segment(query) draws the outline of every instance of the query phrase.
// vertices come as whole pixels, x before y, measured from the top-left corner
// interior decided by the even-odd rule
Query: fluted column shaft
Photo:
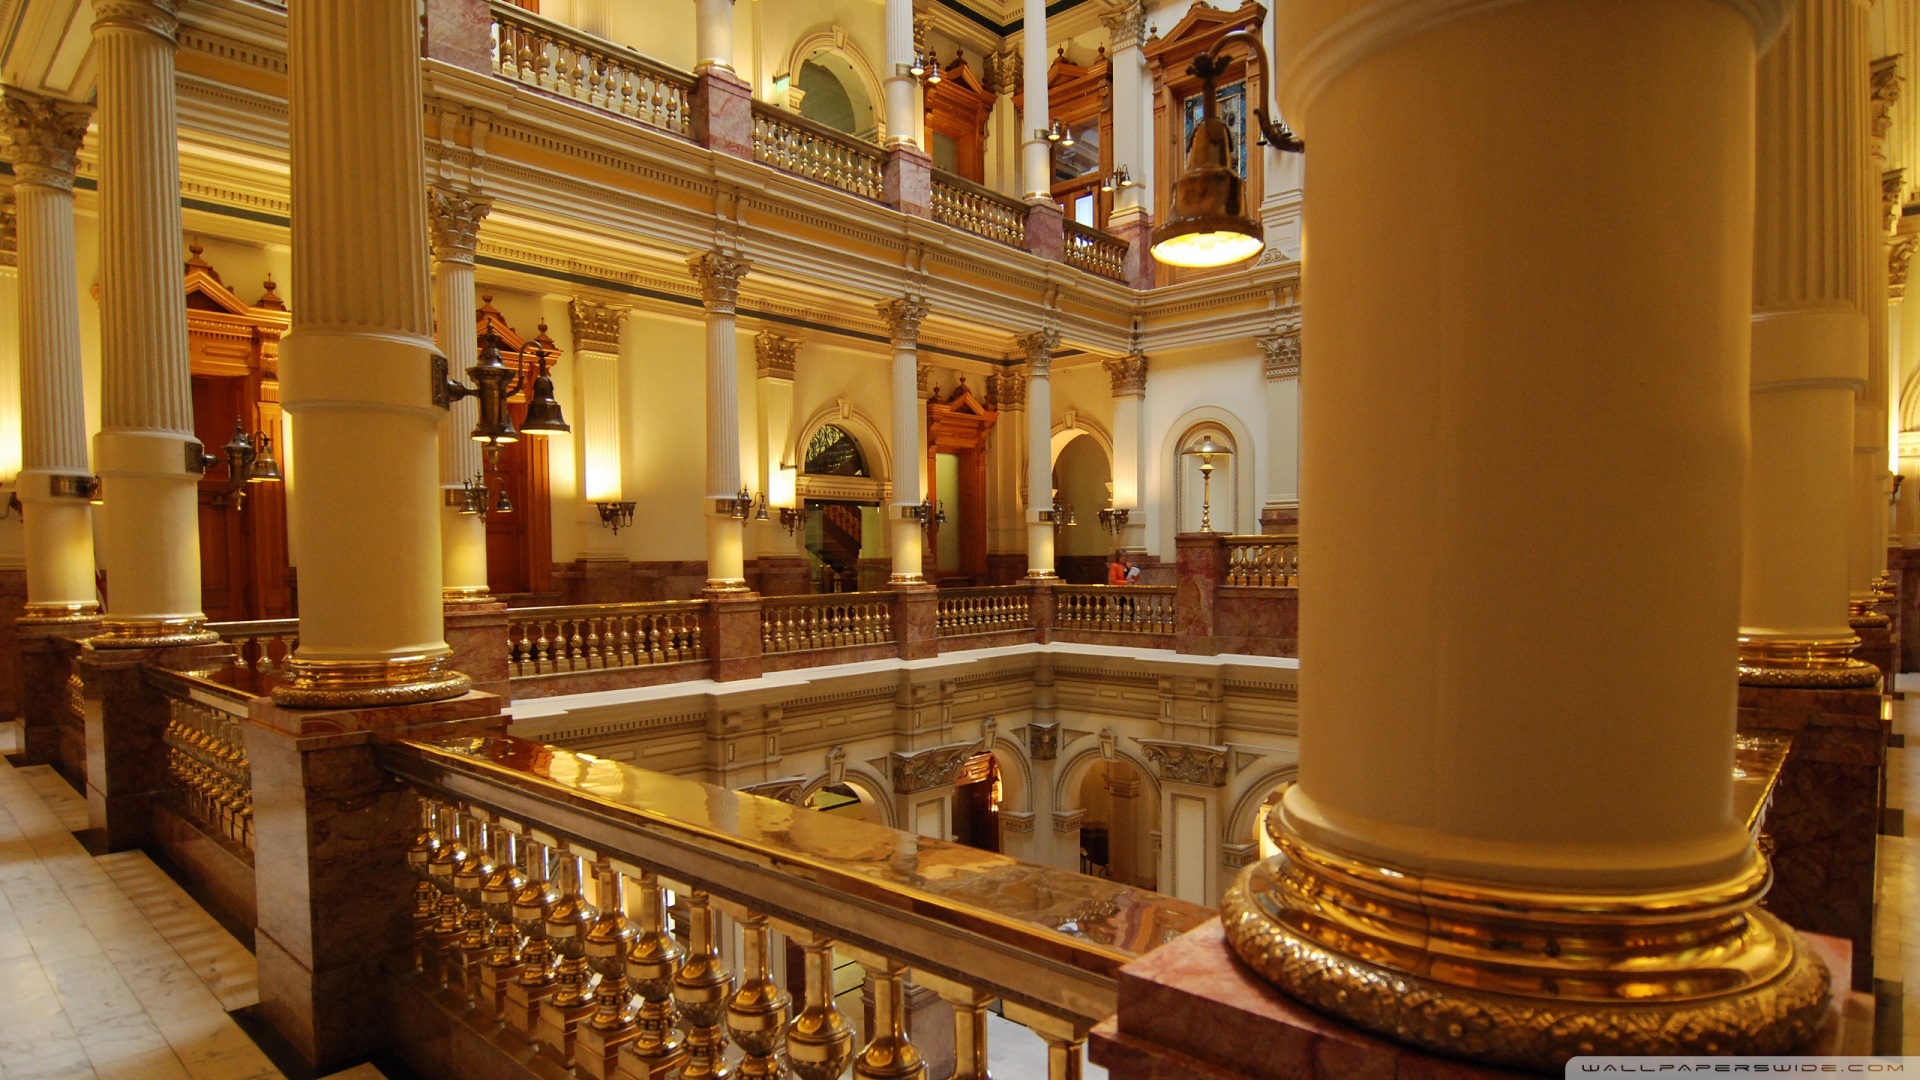
[[[450,669],[443,628],[439,440],[444,413],[434,403],[432,322],[417,32],[413,9],[403,4],[343,4],[293,0],[288,13],[293,275],[292,326],[281,346],[281,393],[295,421],[300,470],[290,492],[290,525],[301,553],[300,647],[290,664],[296,680],[274,691],[284,705],[330,705],[430,700],[464,693],[468,679]],[[449,312],[448,342],[456,341]]]
[[[1849,600],[1860,611],[1881,599],[1876,586],[1886,569],[1889,517],[1889,431],[1890,396],[1887,285],[1887,224],[1883,217],[1881,171],[1886,163],[1872,140],[1863,138],[1857,148],[1862,162],[1860,220],[1866,239],[1860,254],[1863,267],[1863,289],[1868,323],[1866,380],[1855,409],[1853,484],[1853,542],[1849,578]],[[1845,86],[1856,88],[1853,100],[1861,127],[1869,127],[1871,108],[1867,92],[1867,0],[1855,0],[1858,50],[1863,58],[1856,81],[1849,70]],[[1875,622],[1884,625],[1885,613],[1873,612]]]
[[[696,25],[696,60],[695,74],[702,74],[713,67],[732,72],[733,44],[733,0],[694,0]]]
[[[629,309],[576,298],[570,306],[579,405],[576,437],[580,445],[583,502],[622,502],[623,480],[621,445],[620,334]],[[582,552],[588,558],[618,558],[623,556],[617,533],[602,524],[596,509],[590,505],[583,508]]]
[[[438,421],[439,515],[443,598],[450,602],[480,602],[489,598],[485,513],[462,513],[466,484],[483,482],[482,445],[470,437],[477,418],[477,399],[468,396],[452,403]],[[457,189],[434,187],[427,192],[427,211],[431,243],[436,343],[448,360],[450,373],[456,375],[473,364],[478,350],[474,267],[478,229],[490,209],[491,201]]]
[[[880,313],[888,321],[893,350],[890,383],[893,472],[892,483],[893,505],[889,523],[892,562],[889,584],[915,584],[924,582],[923,563],[925,523],[907,515],[910,510],[923,502],[922,470],[926,459],[926,428],[918,390],[917,329],[928,308],[924,298],[911,296],[879,304]]]
[[[1047,78],[1049,59],[1046,25],[1046,0],[1024,0],[1022,71],[1023,95],[1020,138],[1023,148],[1023,171],[1024,191],[1029,203],[1051,199],[1052,167],[1052,144],[1043,136],[1050,123]]]
[[[913,0],[885,0],[884,19],[885,66],[883,72],[887,145],[894,146],[905,144],[917,145],[915,111],[918,83],[907,68],[914,58]]]
[[[101,265],[101,430],[96,441],[96,468],[104,483],[99,546],[107,580],[107,606],[100,646],[146,646],[214,640],[202,624],[196,483],[203,472],[193,426],[185,310],[181,290],[181,227],[174,81],[177,26],[174,0],[95,0],[94,51],[98,63],[99,207]]]
[[[1145,417],[1144,398],[1149,360],[1144,353],[1134,353],[1104,362],[1110,378],[1113,400],[1113,432],[1112,507],[1130,512],[1128,524],[1115,538],[1115,546],[1126,548],[1140,547],[1145,534],[1145,515],[1140,499],[1141,455]]]
[[[84,107],[30,97],[8,87],[0,104],[0,116],[12,141],[17,264],[21,467],[15,488],[27,509],[23,514],[28,618],[73,616],[97,610],[91,505],[75,485],[54,477],[89,477],[76,276],[73,187],[77,152],[86,131],[88,112]]]
[[[1052,480],[1050,366],[1053,350],[1059,345],[1057,332],[1050,329],[1027,335],[1022,341],[1027,357],[1027,388],[1028,474],[1027,480],[1028,578],[1055,578],[1055,530]]]
[[[1113,100],[1112,161],[1115,167],[1126,167],[1135,185],[1115,192],[1112,209],[1116,215],[1150,212],[1150,196],[1154,154],[1150,146],[1153,128],[1151,83],[1142,47],[1147,30],[1147,16],[1145,0],[1131,0],[1102,17],[1112,41],[1109,53]]]
[[[690,263],[696,281],[701,285],[706,311],[707,359],[707,443],[708,551],[707,590],[721,592],[745,591],[744,562],[744,522],[730,514],[731,503],[741,488],[736,316],[739,281],[750,271],[749,262],[716,252],[696,256]]]

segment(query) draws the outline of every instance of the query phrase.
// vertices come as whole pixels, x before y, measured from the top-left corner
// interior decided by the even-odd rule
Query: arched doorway
[[[1058,503],[1073,510],[1065,522],[1056,523],[1056,573],[1069,584],[1106,584],[1106,566],[1111,553],[1112,537],[1100,526],[1099,511],[1110,504],[1112,483],[1111,465],[1105,449],[1093,435],[1084,432],[1066,443],[1054,461],[1053,478]]]
[[[824,786],[807,796],[803,804],[806,808],[834,815],[881,825],[886,825],[885,815],[875,796],[861,785],[848,781]]]
[[[792,90],[798,91],[797,109],[802,116],[838,131],[872,141],[879,133],[880,119],[875,99],[853,58],[837,47],[820,47],[805,55],[793,72]]]
[[[1004,801],[1004,786],[997,760],[992,752],[982,752],[969,759],[958,774],[953,805],[953,831],[958,843],[993,852],[1000,852],[1000,810]]]
[[[1082,872],[1153,890],[1158,880],[1151,845],[1151,809],[1143,803],[1150,797],[1143,776],[1131,761],[1121,758],[1091,764],[1079,783],[1080,803],[1085,812],[1080,831]]]
[[[858,499],[809,497],[802,501],[806,517],[804,548],[808,555],[811,581],[815,592],[846,592],[859,590],[861,559],[882,557],[885,548],[878,506]],[[802,471],[806,477],[871,479],[872,470],[858,439],[843,426],[827,422],[814,430],[807,443]]]

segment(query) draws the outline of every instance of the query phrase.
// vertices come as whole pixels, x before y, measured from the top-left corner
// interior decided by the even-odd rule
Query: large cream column
[[[1151,148],[1152,116],[1152,95],[1143,48],[1147,33],[1147,6],[1144,0],[1126,0],[1101,16],[1110,36],[1109,58],[1112,96],[1112,165],[1126,169],[1133,184],[1114,193],[1112,218],[1149,214],[1153,156]]]
[[[1754,686],[1871,686],[1880,675],[1874,667],[1850,655],[1860,641],[1848,624],[1850,524],[1856,395],[1866,384],[1869,327],[1861,219],[1862,178],[1867,135],[1859,90],[1865,86],[1864,6],[1855,0],[1803,0],[1779,47],[1761,59],[1757,75],[1757,134],[1752,339],[1751,439],[1743,536],[1740,648],[1741,681]]]
[[[916,116],[919,84],[907,67],[915,57],[913,0],[885,0],[884,17],[884,67],[883,71],[884,117],[888,147],[904,144],[918,145]]]
[[[97,611],[87,449],[76,272],[73,186],[79,149],[87,129],[89,110],[84,106],[33,97],[8,87],[0,101],[0,117],[12,142],[18,283],[21,468],[15,487],[22,501],[27,590],[24,619],[39,620],[89,616]]]
[[[1128,524],[1115,535],[1115,546],[1130,550],[1142,549],[1145,532],[1145,516],[1140,504],[1141,453],[1144,442],[1144,398],[1148,372],[1148,357],[1137,350],[1127,355],[1104,361],[1103,365],[1109,376],[1113,401],[1113,422],[1112,507],[1129,513]]]
[[[1027,431],[1025,421],[1027,375],[1016,367],[988,376],[986,384],[992,406],[1002,417],[988,433],[989,495],[990,507],[988,541],[989,581],[1000,584],[1022,576],[1026,562],[1025,483]]]
[[[1263,351],[1267,414],[1268,489],[1261,510],[1262,532],[1294,532],[1299,519],[1300,445],[1300,386],[1301,344],[1299,326],[1255,339]]]
[[[923,499],[921,474],[926,458],[926,431],[919,390],[917,333],[928,306],[924,297],[910,296],[879,303],[878,310],[887,323],[893,350],[890,385],[893,474],[892,481],[892,513],[888,522],[891,560],[890,584],[924,584],[923,565],[924,523],[914,516]]]
[[[1022,171],[1023,191],[1028,202],[1043,202],[1051,199],[1052,169],[1052,144],[1044,136],[1050,122],[1047,79],[1048,61],[1045,0],[1024,0],[1022,60],[1023,109],[1020,121],[1019,139],[1023,148]]]
[[[438,422],[440,501],[439,519],[443,599],[450,604],[490,602],[488,575],[485,514],[464,512],[469,484],[482,480],[482,447],[470,437],[477,418],[477,399],[469,397],[454,401]],[[478,229],[491,207],[491,200],[459,189],[436,186],[429,189],[427,198],[438,344],[456,377],[474,363],[478,348],[474,272]]]
[[[177,25],[174,0],[95,0],[94,51],[98,63],[99,217],[101,260],[101,429],[95,441],[95,466],[103,482],[98,547],[106,575],[106,612],[96,647],[148,647],[212,642],[218,636],[204,628],[198,544],[197,483],[205,468],[193,424],[185,310],[181,296],[182,240],[174,81]]]
[[[1058,332],[1050,328],[1023,336],[1021,342],[1027,359],[1028,443],[1027,501],[1028,545],[1028,578],[1055,578],[1055,531],[1052,484],[1050,366],[1053,352],[1058,344]]]
[[[576,435],[581,457],[581,498],[588,506],[583,509],[581,549],[586,560],[625,559],[625,552],[614,529],[602,523],[596,504],[624,502],[620,378],[620,338],[630,308],[576,298],[570,304],[572,339],[575,352],[579,407]]]
[[[1787,0],[1642,0],[1354,5],[1350,0],[1295,0],[1278,8],[1282,111],[1313,150],[1302,334],[1317,362],[1302,372],[1302,486],[1315,500],[1301,527],[1300,773],[1269,828],[1282,853],[1243,872],[1222,907],[1228,938],[1253,968],[1311,1007],[1406,1043],[1508,1067],[1558,1070],[1573,1053],[1784,1053],[1810,1040],[1824,1015],[1829,976],[1792,930],[1758,907],[1769,871],[1734,809],[1732,779],[1754,210],[1754,62],[1786,20]],[[1419,530],[1380,528],[1381,505],[1424,523]],[[1424,211],[1408,219],[1379,213],[1418,198]],[[1396,657],[1393,678],[1378,677],[1381,651]],[[1628,152],[1607,137],[1632,132]]]
[[[703,253],[690,260],[690,269],[701,288],[706,311],[707,378],[706,383],[707,440],[706,461],[708,530],[706,590],[710,592],[747,592],[744,570],[744,521],[731,513],[741,486],[736,318],[739,282],[750,270],[748,261],[719,253]]]
[[[810,592],[810,576],[804,550],[804,505],[796,490],[802,448],[795,446],[794,394],[798,352],[804,341],[764,330],[755,336],[756,380],[756,424],[760,475],[765,479],[771,514],[768,521],[754,523],[762,593],[769,595],[789,595]]]
[[[445,413],[435,403],[434,371],[417,29],[412,6],[294,0],[288,8],[293,281],[292,326],[281,346],[281,398],[296,421],[299,475],[289,494],[300,556],[300,642],[288,664],[294,679],[272,691],[282,705],[331,707],[433,700],[462,694],[470,680],[450,667],[443,627],[438,431]]]
[[[732,73],[733,45],[733,0],[694,0],[696,25],[696,47],[697,59],[694,71],[696,76],[716,67]]]

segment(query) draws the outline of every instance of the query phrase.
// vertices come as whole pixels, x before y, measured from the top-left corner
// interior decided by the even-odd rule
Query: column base
[[[21,691],[20,707],[23,729],[23,764],[54,764],[77,790],[85,790],[84,718],[75,708],[69,680],[73,673],[71,642],[92,636],[100,624],[96,605],[84,605],[94,612],[66,611],[56,614],[41,605],[39,615],[32,606],[16,623]],[[81,737],[69,748],[69,732],[79,731]]]
[[[102,619],[100,632],[87,640],[95,649],[135,649],[168,648],[216,643],[220,640],[218,633],[205,628],[205,617],[146,619],[119,619],[109,614]]]
[[[400,657],[384,660],[309,660],[291,656],[286,663],[292,681],[273,687],[272,698],[277,705],[295,708],[339,708],[380,707],[438,701],[463,696],[472,686],[467,675],[450,669],[451,653],[433,656]]]
[[[1742,636],[1739,640],[1739,680],[1742,685],[1799,688],[1863,688],[1878,685],[1881,673],[1875,666],[1852,655],[1862,642],[1858,636],[1830,641],[1761,639]]]
[[[1315,850],[1285,829],[1269,827],[1282,852],[1243,871],[1222,902],[1226,939],[1249,966],[1297,1000],[1354,1025],[1423,1049],[1508,1068],[1556,1071],[1573,1055],[1790,1054],[1811,1043],[1825,1018],[1831,989],[1828,970],[1791,928],[1757,906],[1769,883],[1769,868],[1757,852],[1734,879],[1712,885],[1645,895],[1547,892],[1404,875]]]

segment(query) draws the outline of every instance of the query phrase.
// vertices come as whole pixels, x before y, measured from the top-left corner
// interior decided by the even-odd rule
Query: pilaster
[[[1300,392],[1299,381],[1301,357],[1299,324],[1256,338],[1265,358],[1264,367],[1268,423],[1266,446],[1268,457],[1268,489],[1260,514],[1262,533],[1289,533],[1297,530],[1299,507]]]
[[[719,252],[698,254],[688,262],[692,274],[701,289],[706,312],[706,399],[707,421],[706,480],[708,507],[708,593],[747,592],[744,574],[744,524],[734,501],[742,490],[738,415],[736,311],[740,283],[750,270],[750,262]]]
[[[443,597],[450,603],[485,603],[489,598],[485,509],[472,513],[465,496],[470,484],[485,487],[481,446],[471,436],[478,417],[476,397],[465,397],[451,403],[438,422],[440,500],[439,505]],[[436,185],[427,190],[427,209],[436,310],[437,343],[448,359],[450,371],[457,375],[475,362],[478,350],[474,271],[479,229],[491,207],[492,199],[455,187]]]

